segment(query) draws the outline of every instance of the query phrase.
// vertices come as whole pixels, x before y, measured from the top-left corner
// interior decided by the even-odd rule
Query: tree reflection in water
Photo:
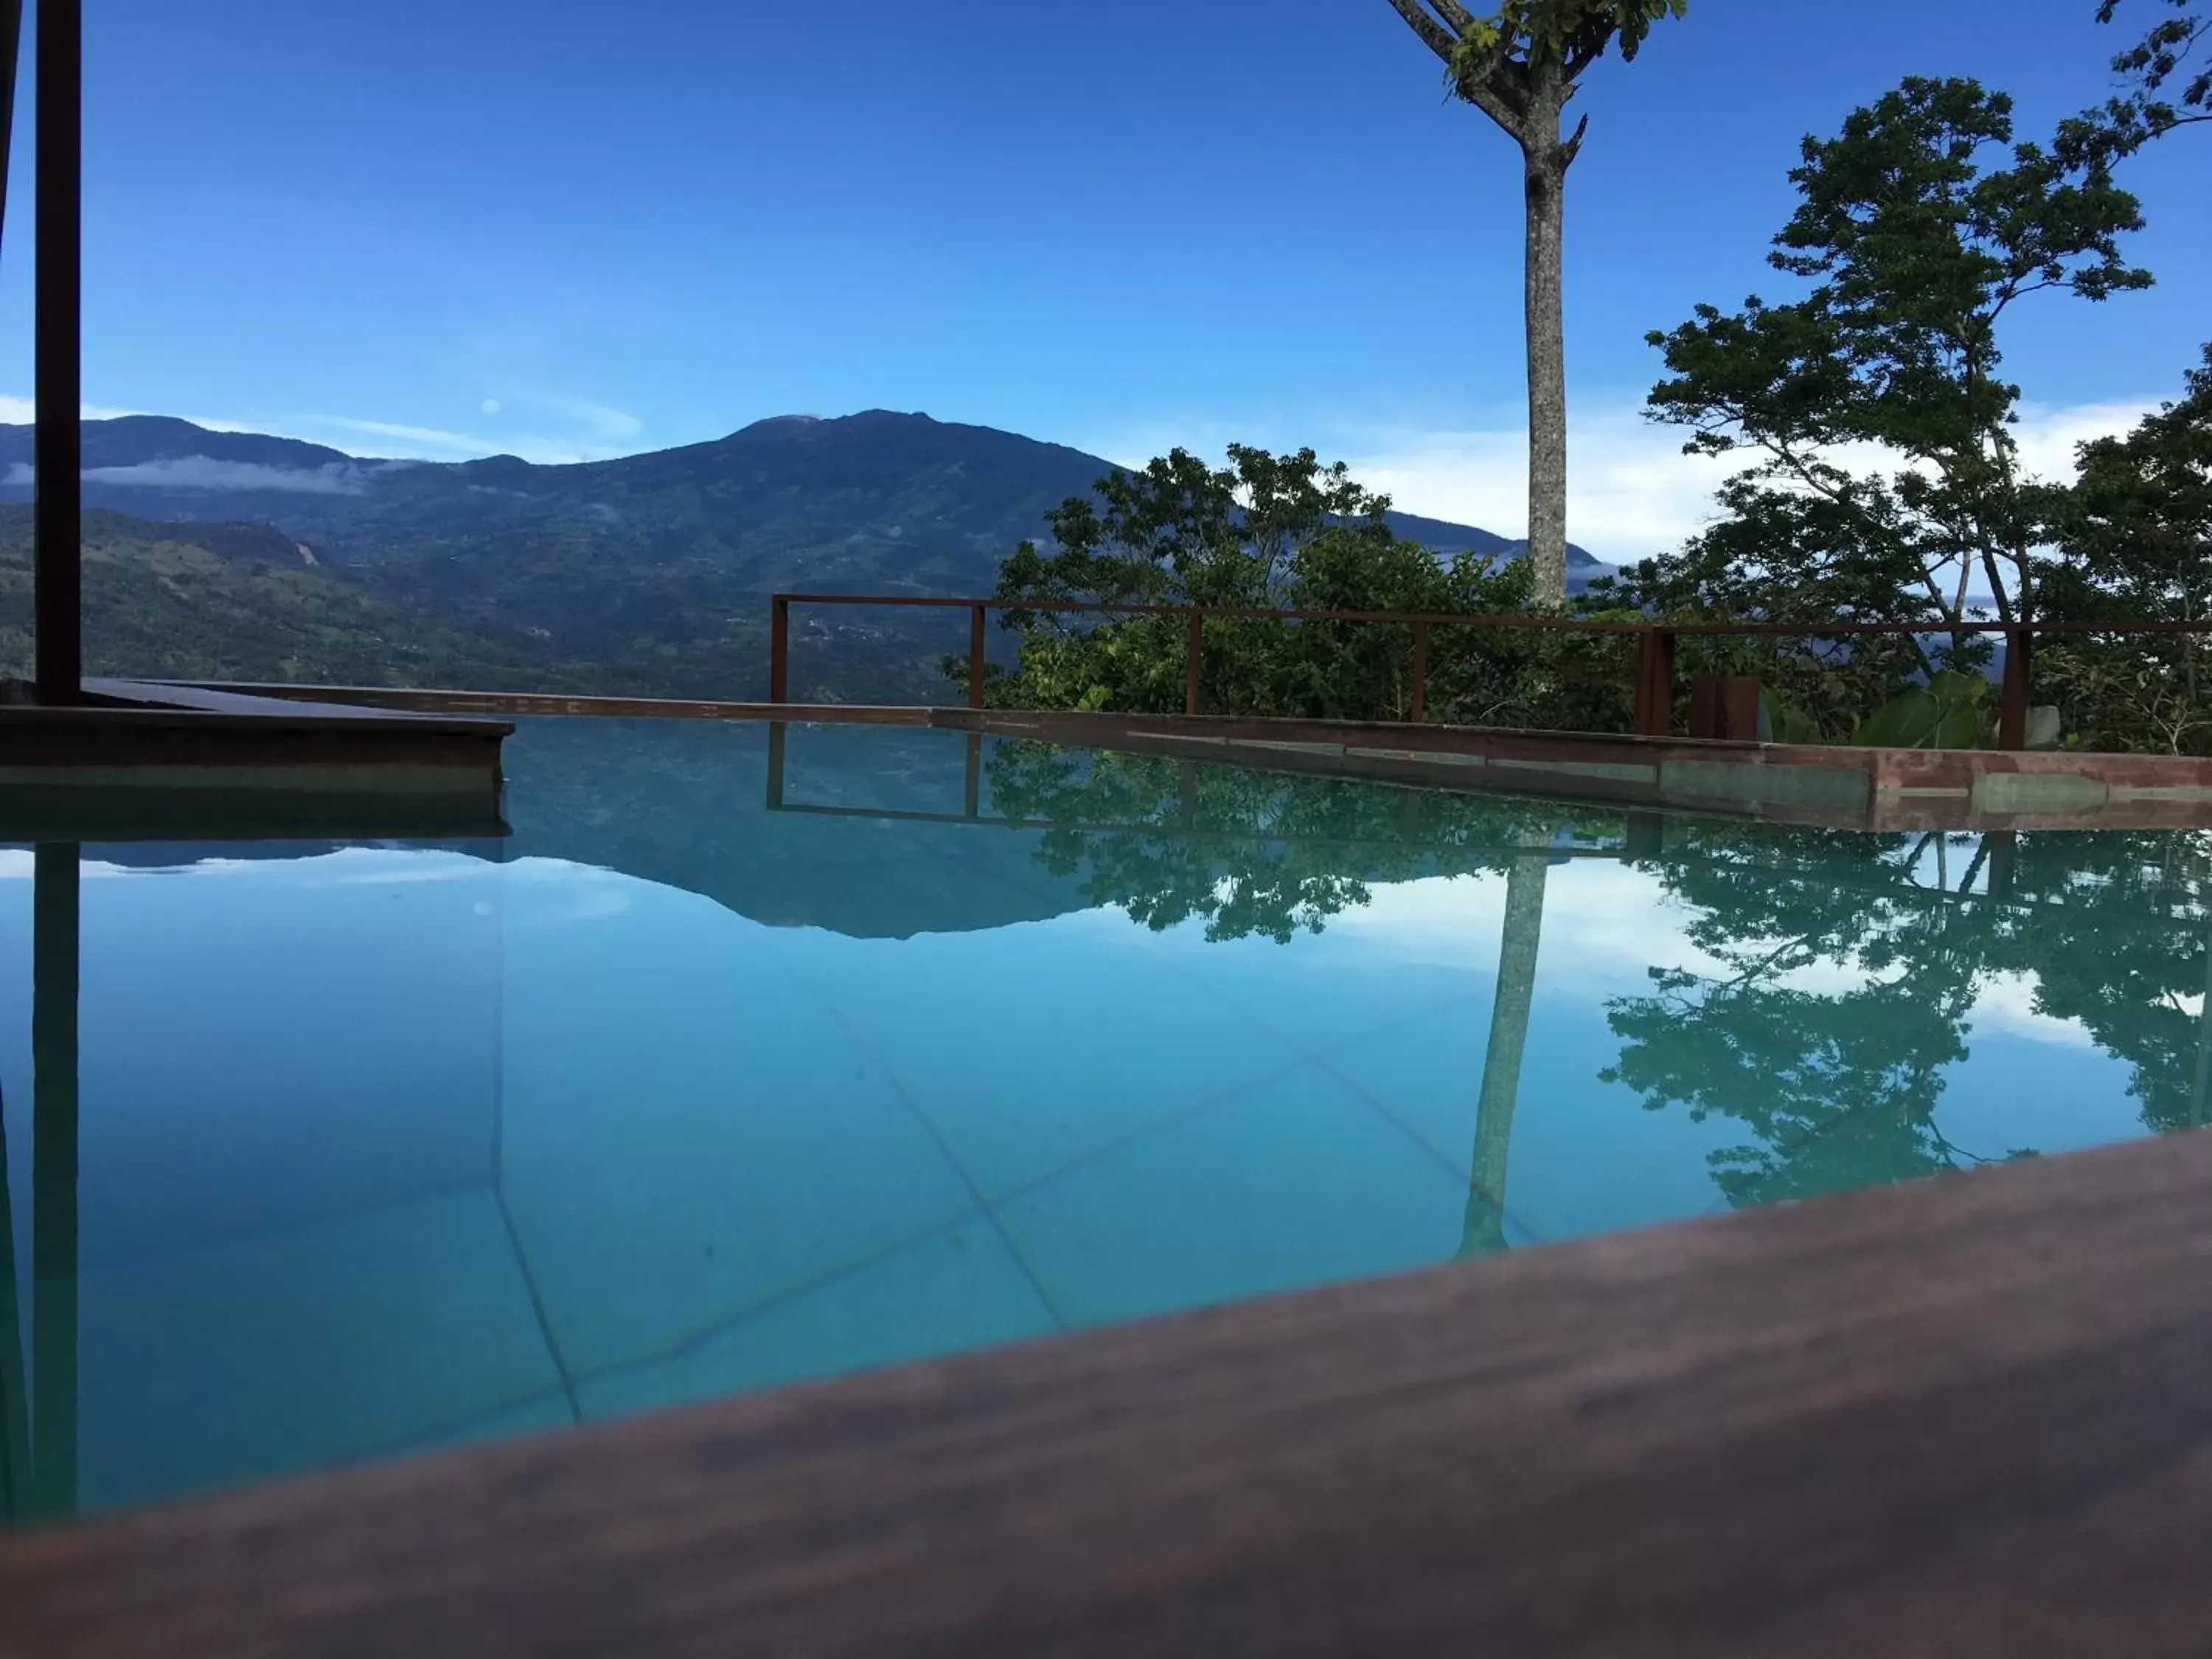
[[[1682,934],[1716,967],[1651,969],[1649,993],[1611,999],[1605,1012],[1620,1051],[1597,1075],[1637,1091],[1647,1108],[1735,1121],[1749,1141],[1710,1155],[1714,1179],[1731,1205],[1746,1206],[1928,1175],[2030,1154],[2032,1147],[1955,1146],[1936,1123],[1948,1073],[1967,1058],[1975,1007],[1995,981],[2017,975],[2039,1015],[2077,1022],[2105,1051],[2127,1063],[2144,1125],[2162,1131],[2207,1122],[2212,1047],[2206,994],[2212,983],[2212,836],[2192,831],[1891,835],[1689,819],[1669,820],[1658,852],[1632,848],[1624,812],[1009,743],[988,763],[993,801],[1005,817],[1044,826],[1036,857],[1052,872],[1156,931],[1196,920],[1208,939],[1291,939],[1369,901],[1372,884],[1488,872],[1507,878],[1496,999],[1479,1095],[1462,1255],[1504,1248],[1504,1178],[1536,970],[1548,866],[1568,854],[1607,850],[1649,874],[1682,914]]]

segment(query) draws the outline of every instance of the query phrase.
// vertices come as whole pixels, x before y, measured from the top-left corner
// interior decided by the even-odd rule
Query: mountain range
[[[992,592],[1000,560],[1022,540],[1042,536],[1046,512],[1114,469],[1104,459],[995,429],[876,410],[842,418],[774,417],[709,442],[602,461],[539,465],[507,455],[454,464],[365,458],[296,440],[139,415],[83,423],[87,532],[88,662],[97,672],[423,684],[470,675],[481,686],[747,698],[765,692],[767,596],[776,590],[963,596]],[[793,695],[857,700],[941,698],[936,658],[965,636],[963,621],[940,613],[842,610],[807,614],[794,641]],[[0,505],[0,669],[15,669],[27,615],[27,514]],[[1513,557],[1521,545],[1476,527],[1399,514],[1395,527],[1438,550]],[[33,428],[0,423],[0,504],[31,501]],[[1579,586],[1606,568],[1577,548],[1570,554],[1570,583]]]

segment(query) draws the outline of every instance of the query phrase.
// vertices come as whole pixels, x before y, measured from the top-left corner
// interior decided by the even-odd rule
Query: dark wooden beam
[[[34,451],[35,684],[40,702],[59,706],[80,701],[82,677],[81,545],[82,0],[39,0],[36,21],[34,363],[35,419]]]
[[[29,1512],[41,1518],[68,1517],[77,1504],[78,1215],[80,848],[76,843],[40,843],[35,849],[33,878],[31,1382]]]
[[[6,201],[12,145],[17,78],[21,55],[22,0],[0,0],[0,233],[4,233]],[[4,234],[0,234],[0,247],[4,247]]]
[[[2197,1133],[1273,1300],[0,1541],[0,1650],[56,1659],[532,1654],[858,1656],[2203,1656],[2212,1591],[2212,1136]]]

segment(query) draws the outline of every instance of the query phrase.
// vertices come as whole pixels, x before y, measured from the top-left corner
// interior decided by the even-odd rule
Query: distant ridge
[[[992,591],[1000,562],[1022,541],[1044,533],[1046,513],[1115,469],[1104,459],[1012,433],[881,409],[842,416],[777,415],[701,443],[597,461],[544,465],[507,454],[453,463],[368,458],[290,438],[206,428],[171,416],[131,416],[84,422],[87,504],[155,521],[269,525],[312,550],[320,569],[484,639],[526,640],[566,663],[601,665],[620,683],[672,695],[750,696],[763,692],[765,596],[790,590],[962,596]],[[809,621],[802,653],[839,696],[913,698],[941,692],[933,660],[948,645],[921,618],[861,611]],[[1516,556],[1521,545],[1479,527],[1394,514],[1396,529],[1442,551]],[[32,428],[0,424],[0,504],[31,500]],[[1570,585],[1579,586],[1606,568],[1577,548],[1570,552]]]

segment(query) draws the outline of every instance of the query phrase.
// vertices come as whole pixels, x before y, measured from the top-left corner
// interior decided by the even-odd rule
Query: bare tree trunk
[[[1536,602],[1554,607],[1564,605],[1565,591],[1567,441],[1562,278],[1565,182],[1571,151],[1558,139],[1558,112],[1555,107],[1535,117],[1533,142],[1524,143],[1526,246],[1524,282],[1529,441],[1528,532]]]
[[[1477,1113],[1469,1192],[1459,1255],[1465,1257],[1491,1255],[1504,1250],[1504,1200],[1512,1126],[1533,995],[1548,868],[1547,857],[1516,858],[1508,876],[1497,985]]]

